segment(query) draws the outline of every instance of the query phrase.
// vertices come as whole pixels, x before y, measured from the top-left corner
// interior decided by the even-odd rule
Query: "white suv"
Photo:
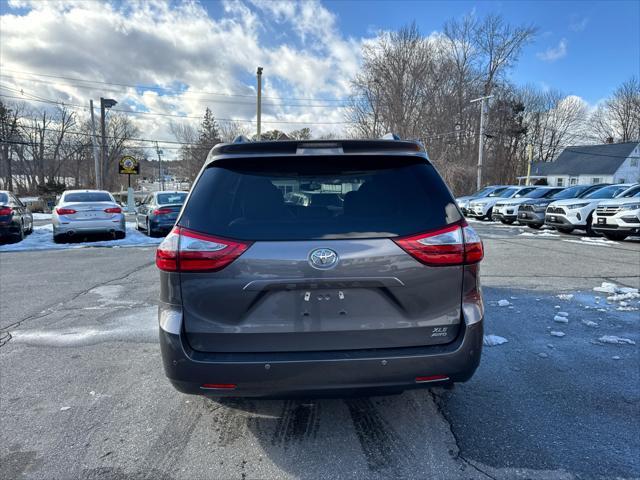
[[[592,224],[592,215],[596,207],[602,200],[611,199],[615,197],[629,188],[632,184],[618,184],[605,186],[596,190],[582,198],[561,200],[553,202],[547,207],[545,215],[545,224],[553,227],[561,233],[570,233],[575,229],[585,230],[589,236],[594,234],[591,228]]]
[[[640,234],[640,184],[636,184],[619,195],[614,199],[603,201],[599,203],[593,215],[592,227],[595,232],[602,234],[607,238],[613,240],[624,240],[628,235]]]
[[[523,197],[537,188],[534,186],[511,186],[502,191],[499,195],[493,197],[489,197],[472,200],[469,205],[468,211],[468,215],[474,217],[481,219],[486,218],[491,219],[494,205],[502,200],[510,198],[516,198]]]

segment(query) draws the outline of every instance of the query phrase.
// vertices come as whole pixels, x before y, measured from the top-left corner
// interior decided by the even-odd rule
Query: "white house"
[[[640,182],[640,142],[627,142],[623,143],[579,146],[567,146],[554,162],[537,162],[532,165],[531,177],[536,180],[546,179],[548,185],[557,186],[568,186],[580,184],[611,183],[629,183]]]

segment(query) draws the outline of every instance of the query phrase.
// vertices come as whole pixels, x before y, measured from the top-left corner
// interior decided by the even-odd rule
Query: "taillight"
[[[122,213],[122,209],[119,207],[112,207],[104,210],[105,213],[111,213],[115,214]]]
[[[0,216],[4,216],[11,215],[13,211],[12,208],[8,207],[4,207],[0,208]]]
[[[483,259],[483,248],[481,240],[473,228],[465,224],[455,224],[433,231],[412,236],[394,239],[395,243],[421,263],[432,266],[447,266],[476,263]]]
[[[156,255],[156,264],[159,269],[166,271],[196,272],[201,271],[218,271],[230,264],[250,247],[251,243],[219,238],[180,227],[174,227],[170,233],[158,247]]]
[[[174,212],[171,209],[167,208],[159,208],[153,211],[154,216],[155,215],[159,215],[170,214]]]
[[[68,208],[56,208],[56,213],[59,215],[68,215],[77,213],[76,210]]]

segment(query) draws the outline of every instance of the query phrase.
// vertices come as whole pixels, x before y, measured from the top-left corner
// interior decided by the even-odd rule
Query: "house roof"
[[[544,175],[565,175],[598,174],[612,175],[618,170],[624,161],[628,158],[639,143],[637,142],[627,142],[623,143],[579,146],[567,146],[555,161],[546,163],[543,167]]]
[[[554,165],[553,164],[552,162],[544,162],[540,161],[542,162],[532,162],[531,167],[531,176],[546,176],[550,166]]]

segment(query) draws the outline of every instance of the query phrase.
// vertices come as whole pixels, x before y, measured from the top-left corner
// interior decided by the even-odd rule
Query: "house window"
[[[637,167],[638,165],[638,158],[632,158],[630,161],[630,166],[633,167]]]
[[[578,178],[576,177],[571,177],[570,180],[570,184],[571,186],[576,185],[577,185],[578,181]]]
[[[562,178],[557,178],[557,186],[560,187],[564,186],[563,183],[564,183],[564,179]]]
[[[592,177],[592,184],[602,183],[601,182],[601,178],[599,177]]]

